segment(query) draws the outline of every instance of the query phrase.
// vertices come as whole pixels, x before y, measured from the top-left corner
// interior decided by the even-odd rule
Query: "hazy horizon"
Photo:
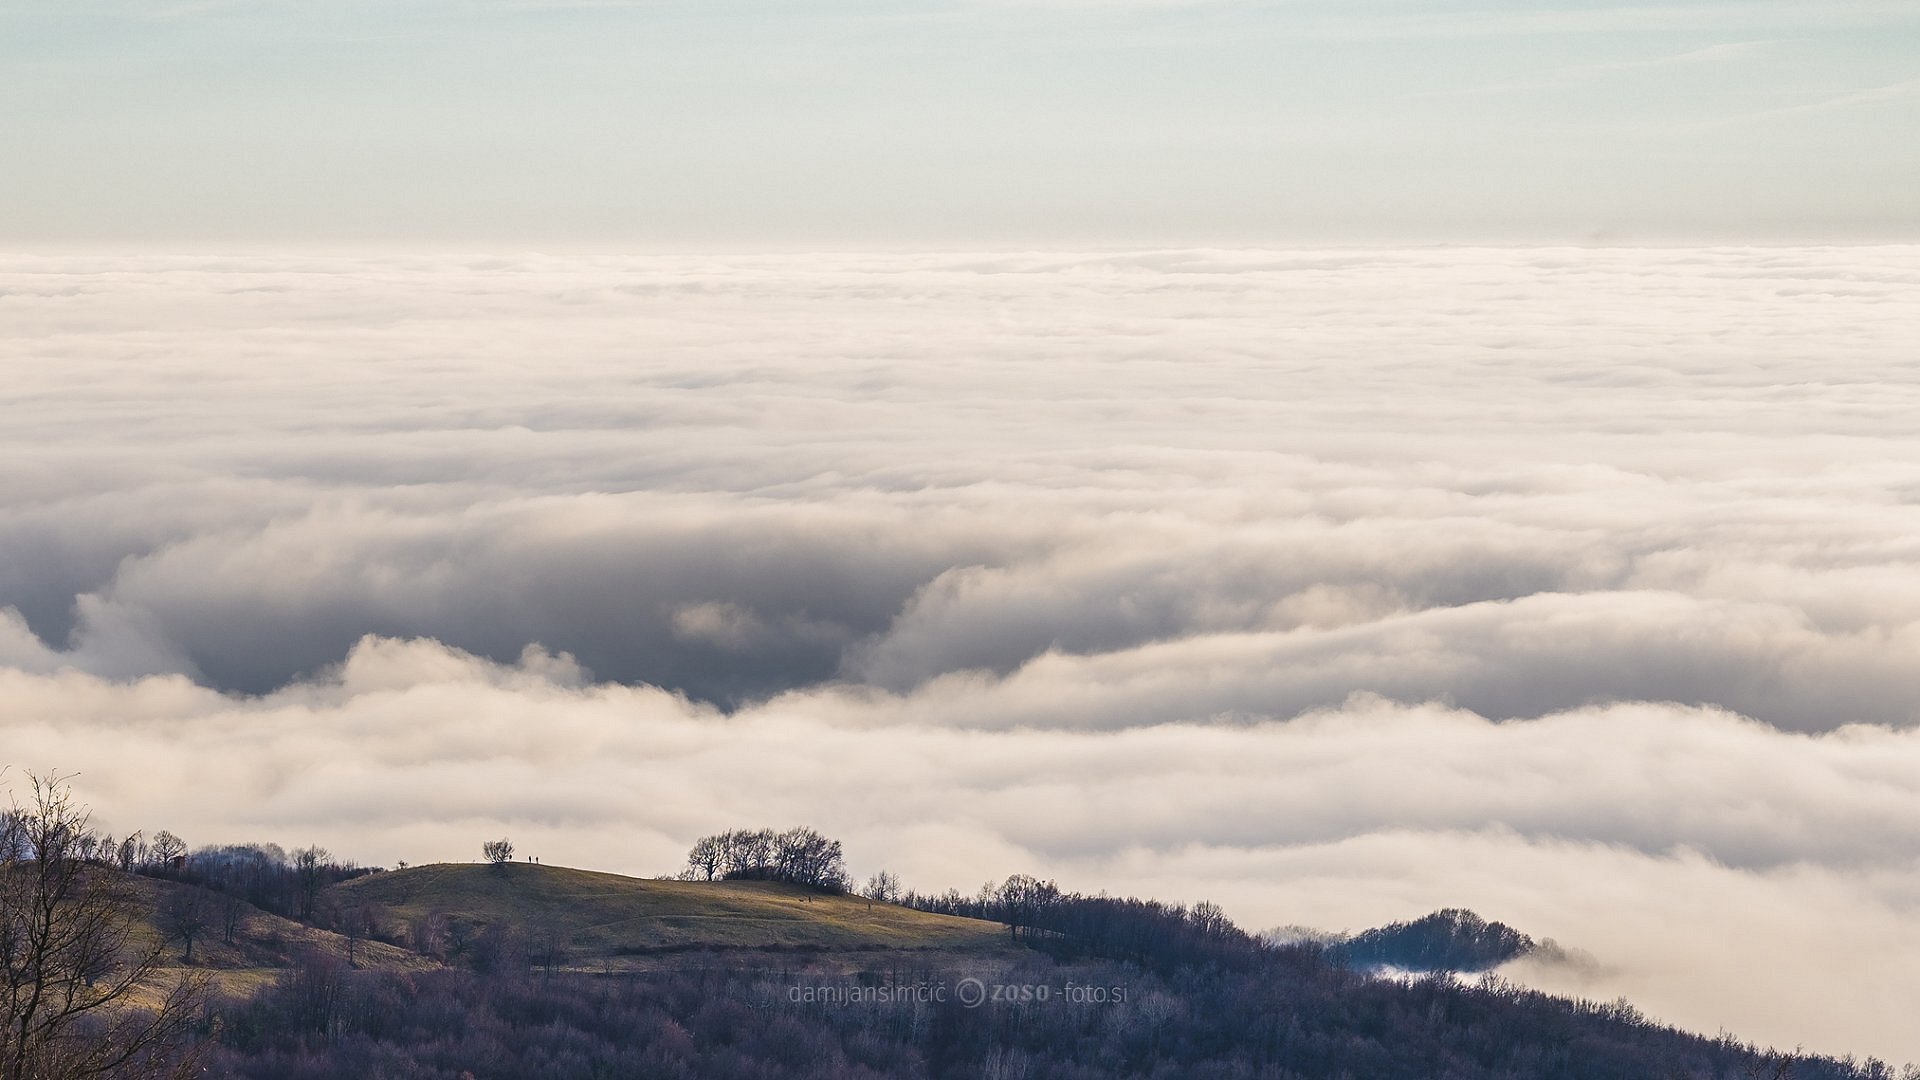
[[[249,245],[744,248],[999,247],[1920,240],[1920,144],[1893,136],[1920,111],[1919,8],[1864,0],[1688,0],[1655,4],[1289,0],[815,0],[678,5],[660,0],[336,0],[328,3],[5,0],[0,6],[0,247]]]

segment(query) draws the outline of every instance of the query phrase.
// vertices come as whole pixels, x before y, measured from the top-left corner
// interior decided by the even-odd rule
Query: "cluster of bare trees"
[[[794,828],[778,832],[766,829],[739,829],[700,838],[690,850],[685,876],[695,880],[736,879],[784,881],[844,893],[848,885],[841,844],[809,828]]]
[[[952,888],[941,894],[899,893],[896,903],[926,911],[1005,923],[1012,939],[1061,957],[1096,956],[1145,965],[1204,963],[1241,968],[1266,961],[1275,947],[1235,927],[1219,905],[1204,901],[1188,906],[1104,895],[1090,896],[1061,890],[1054,882],[1016,873],[998,883],[988,882],[971,896]]]
[[[925,895],[903,889],[883,871],[869,885],[867,894],[874,899],[886,899],[923,910],[1000,922],[1006,925],[1013,940],[1042,938],[1056,933],[1049,925],[1064,903],[1079,898],[1062,892],[1054,882],[1023,874],[1013,874],[1000,883],[987,882],[976,894],[969,896],[951,888],[945,894]],[[874,889],[887,889],[892,895],[885,897],[874,895]]]
[[[29,776],[24,804],[15,801],[0,819],[0,1080],[187,1076],[198,1070],[193,1051],[205,990],[197,976],[160,977],[165,943],[142,931],[146,913],[132,878],[103,863],[102,852],[122,850],[91,830],[89,810],[75,802],[61,777]]]
[[[109,866],[130,872],[156,873],[183,865],[188,852],[187,845],[181,838],[167,830],[160,830],[149,839],[140,830],[117,840],[112,834],[90,832],[74,840],[71,855],[83,862]],[[0,812],[0,835],[18,835],[18,823],[14,820],[25,811],[16,807]],[[14,822],[12,829],[6,827],[8,822]]]
[[[899,878],[889,871],[882,869],[874,874],[859,890],[861,895],[870,900],[887,903],[898,903],[905,894],[905,890]]]
[[[222,895],[221,907],[225,908],[227,899],[287,917],[312,922],[321,915],[320,898],[326,886],[365,873],[360,868],[339,864],[327,849],[312,845],[289,854],[276,843],[228,845],[201,848],[179,863],[145,873],[207,888]]]

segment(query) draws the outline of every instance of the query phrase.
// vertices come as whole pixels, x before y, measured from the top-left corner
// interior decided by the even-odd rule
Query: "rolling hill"
[[[377,903],[387,921],[409,928],[433,915],[474,931],[504,924],[559,940],[571,963],[606,966],[609,961],[696,949],[824,950],[915,949],[974,950],[1001,948],[1007,940],[998,923],[927,913],[847,895],[831,895],[788,884],[756,881],[697,882],[645,879],[562,867],[517,863],[500,869],[478,864],[432,864],[365,876],[331,887],[335,904]]]
[[[1005,924],[914,910],[774,883],[649,880],[552,866],[444,864],[360,875],[328,887],[313,907],[325,925],[360,928],[354,938],[286,919],[180,882],[140,877],[129,894],[151,920],[142,932],[165,938],[173,970],[201,973],[219,990],[205,1075],[237,1080],[387,1076],[532,1078],[652,1075],[725,1080],[746,1076],[960,1077],[1237,1076],[1618,1080],[1771,1076],[1801,1080],[1867,1080],[1894,1075],[1879,1064],[1766,1051],[1727,1037],[1700,1037],[1655,1023],[1625,1004],[1558,999],[1499,982],[1373,979],[1321,944],[1277,949],[1197,911],[1127,898],[1062,896],[1043,930],[1012,941]],[[179,904],[194,898],[220,904],[200,930],[189,966],[177,930]],[[1445,911],[1409,926],[1478,942],[1493,925]],[[429,926],[424,954],[405,947]],[[1019,993],[985,998],[987,986]]]

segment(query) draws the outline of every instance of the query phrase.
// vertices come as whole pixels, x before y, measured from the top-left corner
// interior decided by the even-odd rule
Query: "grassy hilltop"
[[[395,921],[408,925],[434,914],[479,927],[502,922],[559,936],[575,961],[700,948],[741,949],[980,949],[1001,946],[1006,936],[998,923],[927,913],[849,895],[832,895],[789,884],[755,881],[698,882],[644,879],[555,866],[515,863],[496,868],[479,864],[434,864],[364,876],[332,887],[335,901],[374,902]]]
[[[639,969],[692,950],[732,951],[745,958],[776,950],[841,955],[884,950],[976,954],[1008,948],[1004,927],[994,922],[927,913],[849,895],[831,895],[789,884],[755,881],[696,882],[642,879],[577,869],[521,863],[499,870],[480,864],[434,864],[372,874],[333,885],[322,895],[320,906],[334,914],[373,904],[378,928],[352,942],[341,934],[244,905],[229,941],[219,912],[210,908],[187,965],[165,909],[190,886],[141,876],[128,877],[146,917],[138,937],[168,941],[164,972],[198,971],[225,993],[249,996],[313,954],[330,955],[356,969],[400,973],[441,968],[442,960],[412,950],[414,925],[434,916],[474,940],[496,925],[553,944],[565,967],[598,970]]]

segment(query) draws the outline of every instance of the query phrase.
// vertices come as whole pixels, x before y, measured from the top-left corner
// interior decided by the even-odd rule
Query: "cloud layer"
[[[1032,868],[1077,886],[1221,900],[1243,923],[1358,926],[1460,903],[1596,955],[1576,993],[1626,993],[1658,1016],[1792,1044],[1920,1057],[1885,1001],[1913,1000],[1920,890],[1920,458],[1912,453],[1920,248],[1625,251],[1483,250],[556,259],[0,258],[0,451],[0,759],[84,771],[82,789],[115,827],[170,827],[196,840],[314,839],[370,860],[464,858],[477,837],[506,828],[551,859],[646,873],[670,869],[691,836],[726,825],[807,821],[845,836],[863,871],[885,865],[930,888]]]

